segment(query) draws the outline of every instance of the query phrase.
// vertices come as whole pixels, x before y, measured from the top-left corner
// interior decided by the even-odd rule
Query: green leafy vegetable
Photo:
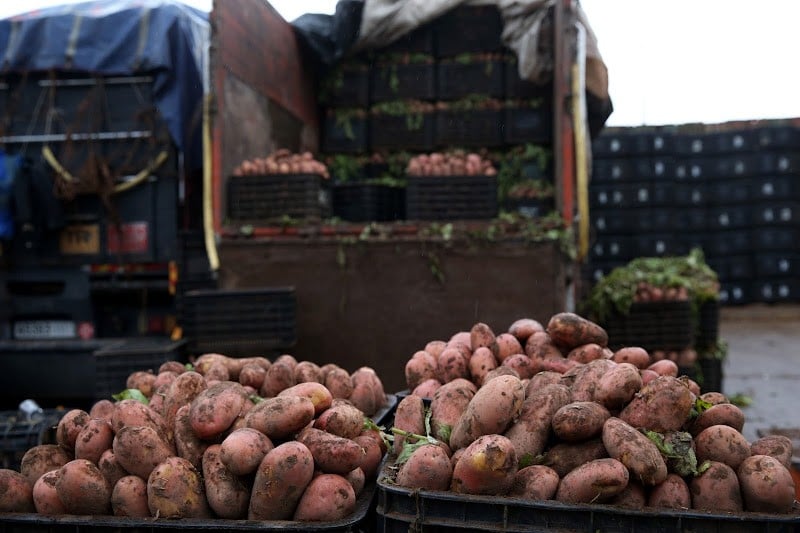
[[[665,436],[660,433],[647,430],[645,434],[658,448],[661,453],[667,458],[671,470],[683,477],[691,475],[699,475],[697,460],[692,444],[692,435],[686,432],[677,432],[671,433]]]
[[[149,405],[149,400],[140,390],[136,389],[126,389],[121,392],[117,394],[112,395],[112,398],[117,401],[129,399],[137,400],[145,405]]]

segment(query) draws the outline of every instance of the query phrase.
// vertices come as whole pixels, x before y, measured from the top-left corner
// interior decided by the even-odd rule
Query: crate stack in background
[[[644,128],[615,128],[606,130],[593,145],[593,170],[590,192],[593,243],[589,262],[590,282],[637,256],[684,255],[694,247],[701,247],[709,264],[717,273],[721,283],[720,297],[723,304],[800,302],[800,262],[797,244],[800,240],[800,121],[790,120]]]
[[[514,53],[501,45],[502,19],[496,5],[460,6],[382,48],[366,50],[346,58],[332,68],[320,81],[321,159],[327,162],[333,182],[333,215],[348,221],[492,219],[503,209],[536,216],[553,210],[553,179],[550,161],[552,134],[551,86],[538,86],[520,79]],[[455,150],[478,153],[494,162],[496,176],[408,176],[405,166],[414,155]],[[507,203],[512,185],[525,180],[538,182],[515,190],[517,196]],[[430,204],[437,197],[443,208]]]

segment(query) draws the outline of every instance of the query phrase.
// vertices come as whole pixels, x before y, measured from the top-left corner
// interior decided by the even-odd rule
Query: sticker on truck
[[[62,254],[75,255],[88,255],[100,253],[100,230],[98,224],[77,224],[67,226],[61,231],[59,241],[59,249]]]
[[[77,333],[75,323],[71,321],[59,320],[31,320],[29,321],[18,321],[14,323],[13,330],[13,338],[21,340],[53,339],[68,338],[75,338]]]
[[[121,224],[119,229],[113,225],[109,225],[107,239],[107,249],[109,253],[116,254],[143,254],[148,252],[149,248],[149,224],[146,222],[130,222]]]

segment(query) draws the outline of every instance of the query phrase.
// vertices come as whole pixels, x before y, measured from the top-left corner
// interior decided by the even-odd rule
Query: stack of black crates
[[[796,243],[800,241],[800,122],[795,120],[703,125],[607,129],[594,144],[590,202],[593,236],[590,258],[590,282],[639,256],[685,255],[694,247],[702,248],[708,263],[718,274],[721,284],[721,300],[724,305],[800,301],[800,253]]]
[[[496,5],[460,6],[382,48],[370,49],[344,59],[325,76],[320,85],[321,143],[322,158],[328,163],[334,181],[333,214],[347,221],[474,219],[495,218],[499,208],[497,176],[430,176],[421,181],[405,174],[405,163],[415,154],[460,149],[482,153],[494,160],[515,147],[535,145],[551,150],[552,130],[551,86],[538,86],[519,79],[515,55],[501,44],[502,20]],[[432,197],[442,197],[441,205],[429,204]],[[431,195],[419,187],[439,187]],[[441,195],[452,186],[454,193]],[[546,178],[552,184],[552,172]]]

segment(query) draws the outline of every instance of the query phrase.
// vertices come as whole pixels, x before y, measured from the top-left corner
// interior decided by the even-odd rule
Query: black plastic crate
[[[783,251],[796,250],[797,244],[800,240],[800,228],[794,227],[757,227],[752,230],[753,234],[753,246],[755,250],[759,252],[768,251],[775,251],[779,252]]]
[[[370,71],[368,63],[351,63],[345,62],[328,73],[321,83],[320,92],[320,103],[336,108],[366,108],[369,103]]]
[[[372,68],[371,89],[371,102],[382,102],[407,99],[432,100],[436,98],[436,68],[431,57],[430,63],[414,63],[402,64],[398,63],[384,64],[377,64]]]
[[[755,256],[755,270],[757,277],[761,278],[776,277],[793,277],[800,278],[800,253],[790,250],[780,253],[760,253]]]
[[[233,176],[228,180],[228,218],[235,221],[241,221],[265,223],[273,222],[284,217],[319,220],[329,217],[331,212],[331,201],[328,181],[318,174],[282,174],[276,175]]]
[[[590,212],[595,230],[599,233],[606,234],[637,234],[645,232],[656,232],[671,231],[675,226],[675,210],[667,208],[654,209],[644,208],[632,208],[624,210],[594,210]]]
[[[738,154],[734,155],[722,155],[715,158],[715,163],[708,177],[726,179],[749,177],[757,175],[761,172],[761,168],[758,156],[749,154]]]
[[[613,184],[597,184],[590,187],[590,205],[600,208],[623,208],[657,206],[669,206],[673,204],[673,198],[674,188],[666,184],[658,184],[650,182],[641,182],[637,183]]]
[[[18,409],[0,411],[0,468],[19,471],[22,457],[30,448],[43,444],[55,444],[55,429],[62,417],[67,411],[63,409],[48,409],[30,413]]]
[[[592,177],[597,181],[630,181],[635,182],[653,180],[667,182],[671,182],[675,174],[675,162],[669,158],[630,157],[617,159],[602,159],[593,161]]]
[[[276,288],[192,291],[186,293],[179,298],[179,322],[183,329],[184,337],[187,341],[187,353],[192,354],[218,352],[233,356],[252,355],[291,348],[296,342],[296,298],[294,287],[274,287]]]
[[[636,256],[636,243],[635,238],[629,235],[600,235],[592,245],[590,252],[592,260],[607,261],[628,261]]]
[[[160,366],[167,361],[174,361],[185,362],[185,356],[184,352],[186,341],[182,340],[174,341],[168,338],[142,338],[122,339],[115,343],[102,347],[94,352],[95,364],[95,396],[96,400],[105,399],[111,399],[112,395],[118,393],[126,388],[126,382],[129,375],[137,371],[150,371],[157,374]]]
[[[640,234],[634,237],[635,247],[634,256],[657,257],[661,257],[671,255],[677,255],[679,252],[679,246],[676,238],[670,233],[651,233],[649,234]]]
[[[552,144],[552,110],[545,106],[535,108],[522,106],[512,103],[505,109],[504,116],[505,143],[515,145],[529,143]]]
[[[721,132],[712,134],[709,134],[708,138],[712,148],[715,152],[721,153],[753,152],[759,150],[759,142],[756,130],[747,129],[742,130]]]
[[[788,126],[766,126],[758,128],[757,133],[758,144],[760,148],[773,150],[784,149],[796,149],[800,144],[800,127],[786,125]]]
[[[439,110],[436,114],[436,145],[440,147],[496,147],[502,145],[504,141],[504,131],[503,116],[501,111],[488,109],[477,109],[473,110]]]
[[[593,157],[602,158],[608,158],[649,155],[650,151],[650,133],[632,131],[628,130],[624,131],[614,132],[603,131],[592,143],[592,153]]]
[[[500,11],[496,5],[459,5],[444,14],[435,21],[434,33],[436,54],[438,58],[452,57],[468,53],[497,52],[502,49],[501,35],[503,27]]]
[[[468,56],[443,60],[438,63],[436,81],[436,99],[446,101],[457,100],[473,94],[485,96],[492,98],[503,98],[505,94],[505,62],[499,57],[481,57]]]
[[[800,200],[800,176],[792,175],[786,175],[782,176],[764,176],[751,179],[751,189],[755,198],[760,199]]]
[[[794,277],[792,278],[781,278],[759,279],[753,283],[753,297],[755,301],[769,303],[783,303],[796,302],[800,301],[800,279]]]
[[[408,176],[406,192],[406,217],[410,220],[451,220],[490,219],[495,217],[498,211],[497,192],[497,180],[495,176]]]
[[[592,285],[611,273],[616,268],[624,266],[627,262],[623,261],[608,261],[594,260],[586,263],[586,272],[585,274],[586,278],[590,283]]]
[[[712,392],[723,392],[724,375],[723,360],[717,357],[711,356],[705,356],[701,353],[698,359],[698,364],[702,381],[697,383],[701,386],[701,393]]]
[[[343,183],[334,185],[333,192],[333,215],[343,220],[358,222],[403,220],[404,216],[405,203],[404,199],[405,189],[398,187],[375,183]]]
[[[675,169],[675,177],[678,181],[689,180],[693,180],[701,182],[710,178],[715,174],[718,162],[714,157],[698,157],[677,159]]]
[[[510,100],[527,99],[539,99],[550,103],[552,99],[552,84],[538,84],[526,79],[522,79],[519,74],[518,64],[515,56],[507,54],[504,69],[504,85],[505,97]]]
[[[419,27],[401,36],[391,43],[382,48],[378,49],[378,53],[399,53],[426,54],[431,55],[435,53],[434,27],[433,24],[427,24]]]
[[[695,333],[694,342],[696,348],[700,349],[707,348],[717,343],[719,338],[720,308],[720,304],[718,300],[706,300],[699,307],[697,315],[697,328]]]
[[[720,230],[719,231],[699,233],[694,236],[701,245],[706,254],[710,256],[718,256],[735,255],[752,252],[755,245],[753,237],[753,232],[747,228],[742,229]],[[693,236],[687,236],[689,239]]]
[[[694,336],[694,325],[691,304],[687,301],[663,301],[661,302],[644,302],[632,304],[627,314],[616,312],[604,320],[601,324],[608,334],[610,348],[617,349],[627,346],[641,346],[649,351],[656,350],[668,350],[685,348],[692,345]]]
[[[752,202],[754,193],[753,178],[743,178],[739,179],[715,180],[698,186],[703,188],[706,192],[706,200],[711,205],[717,205],[748,204]]]
[[[675,206],[688,207],[688,206],[699,207],[705,206],[710,203],[712,196],[710,189],[710,185],[706,183],[699,183],[692,181],[677,182],[672,185],[673,189]]]
[[[756,204],[754,208],[753,219],[753,223],[757,225],[793,227],[800,228],[800,201],[791,201],[773,200],[771,201],[763,201]]]
[[[676,224],[674,229],[681,231],[692,230],[707,231],[707,222],[708,212],[705,207],[699,207],[691,206],[689,207],[679,208],[675,210],[674,217]],[[695,237],[690,235],[691,238]]]
[[[720,293],[720,302],[724,305],[745,305],[754,302],[752,282],[748,280],[742,280],[740,281],[735,281],[721,282]]]
[[[719,281],[749,280],[754,277],[756,270],[753,255],[746,255],[724,256],[707,256],[706,260],[708,264],[717,274]]]
[[[541,198],[506,198],[503,202],[503,209],[509,212],[520,214],[524,216],[533,218],[542,217],[554,211],[555,209],[554,197],[543,197]]]
[[[351,110],[343,111],[329,110],[322,124],[321,145],[323,153],[335,153],[358,154],[366,152],[368,148],[369,134],[369,122],[365,113],[355,113]]]
[[[795,175],[800,174],[800,152],[788,152],[784,153],[765,153],[760,156],[760,174],[765,175]]]
[[[426,151],[433,150],[435,146],[435,115],[432,111],[427,113],[404,115],[372,114],[370,118],[370,147],[374,150],[409,150]]]
[[[709,138],[709,135],[705,133],[677,133],[674,138],[674,143],[675,153],[684,156],[695,156],[702,155],[714,152],[713,140]]]
[[[708,209],[707,223],[709,229],[714,230],[741,229],[750,227],[752,223],[752,211],[751,207],[747,205],[741,206],[727,206],[713,207]]]

